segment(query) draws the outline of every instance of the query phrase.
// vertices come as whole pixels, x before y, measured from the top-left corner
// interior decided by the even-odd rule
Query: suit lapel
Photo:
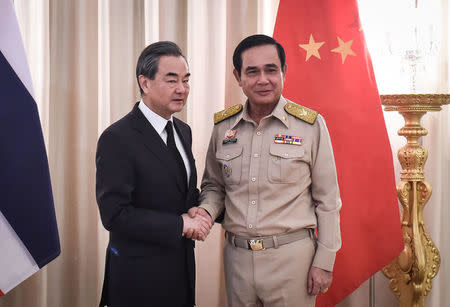
[[[167,146],[153,127],[148,121],[138,107],[138,102],[134,107],[132,111],[134,128],[141,134],[143,142],[146,147],[150,151],[165,165],[176,181],[177,185],[181,192],[185,190],[183,187],[183,180],[178,176],[178,172],[176,164],[172,156],[167,147]]]
[[[196,176],[195,161],[192,153],[191,146],[192,142],[191,138],[187,129],[181,129],[183,128],[178,119],[174,117],[174,125],[177,132],[180,137],[181,140],[185,151],[188,158],[191,171],[189,181],[188,194],[192,188],[195,188],[196,184]]]
[[[174,118],[174,125],[180,138],[182,142],[189,161],[191,171],[190,173],[189,184],[185,204],[186,212],[195,203],[197,202],[197,196],[195,192],[197,187],[197,176],[194,157],[193,156],[191,148],[192,142],[192,138],[189,132],[189,129],[184,127],[180,120]]]

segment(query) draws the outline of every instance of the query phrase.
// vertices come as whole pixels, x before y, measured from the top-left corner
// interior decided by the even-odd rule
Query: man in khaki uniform
[[[314,306],[316,294],[326,292],[331,283],[335,255],[341,244],[339,222],[341,203],[331,143],[324,118],[316,112],[293,103],[281,96],[286,70],[284,48],[269,36],[255,35],[246,38],[236,48],[233,58],[235,77],[248,99],[244,106],[238,104],[214,115],[215,124],[208,149],[203,179],[200,207],[191,209],[190,214],[210,215],[214,220],[226,209],[223,222],[227,237],[224,253],[226,287],[229,306]],[[318,231],[317,241],[314,234],[316,227]]]

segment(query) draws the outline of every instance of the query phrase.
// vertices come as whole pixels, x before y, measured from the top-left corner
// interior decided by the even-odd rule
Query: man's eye
[[[174,80],[169,80],[166,82],[171,83],[172,83],[172,84],[177,82]]]
[[[189,79],[185,79],[187,80],[183,80],[183,83],[189,83]]]

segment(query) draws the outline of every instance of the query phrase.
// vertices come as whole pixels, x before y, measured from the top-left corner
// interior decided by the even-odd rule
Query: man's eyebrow
[[[264,67],[271,68],[278,68],[278,66],[276,64],[272,63],[270,64],[265,64]]]
[[[245,71],[254,70],[258,69],[257,68],[256,66],[249,66],[247,67],[246,67]]]
[[[270,63],[268,64],[264,64],[264,67],[267,68],[278,68],[278,65],[274,63]],[[257,70],[259,68],[256,66],[250,66],[246,67],[245,71]]]
[[[168,76],[178,77],[179,75],[177,73],[169,72],[165,75]],[[192,74],[188,73],[184,75],[184,78],[188,77]]]

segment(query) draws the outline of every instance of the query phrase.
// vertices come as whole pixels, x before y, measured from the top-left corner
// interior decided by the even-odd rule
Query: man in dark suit
[[[173,113],[181,111],[186,102],[189,91],[189,74],[187,62],[178,46],[171,42],[159,42],[150,45],[142,51],[137,64],[136,75],[142,98],[127,115],[106,129],[98,141],[96,160],[97,172],[96,193],[102,224],[111,233],[106,258],[105,276],[100,306],[118,307],[151,306],[185,307],[194,305],[195,282],[194,239],[204,240],[211,228],[211,219],[201,216],[191,218],[185,213],[198,202],[197,178],[195,164],[191,149],[192,139],[190,126],[172,116]]]

